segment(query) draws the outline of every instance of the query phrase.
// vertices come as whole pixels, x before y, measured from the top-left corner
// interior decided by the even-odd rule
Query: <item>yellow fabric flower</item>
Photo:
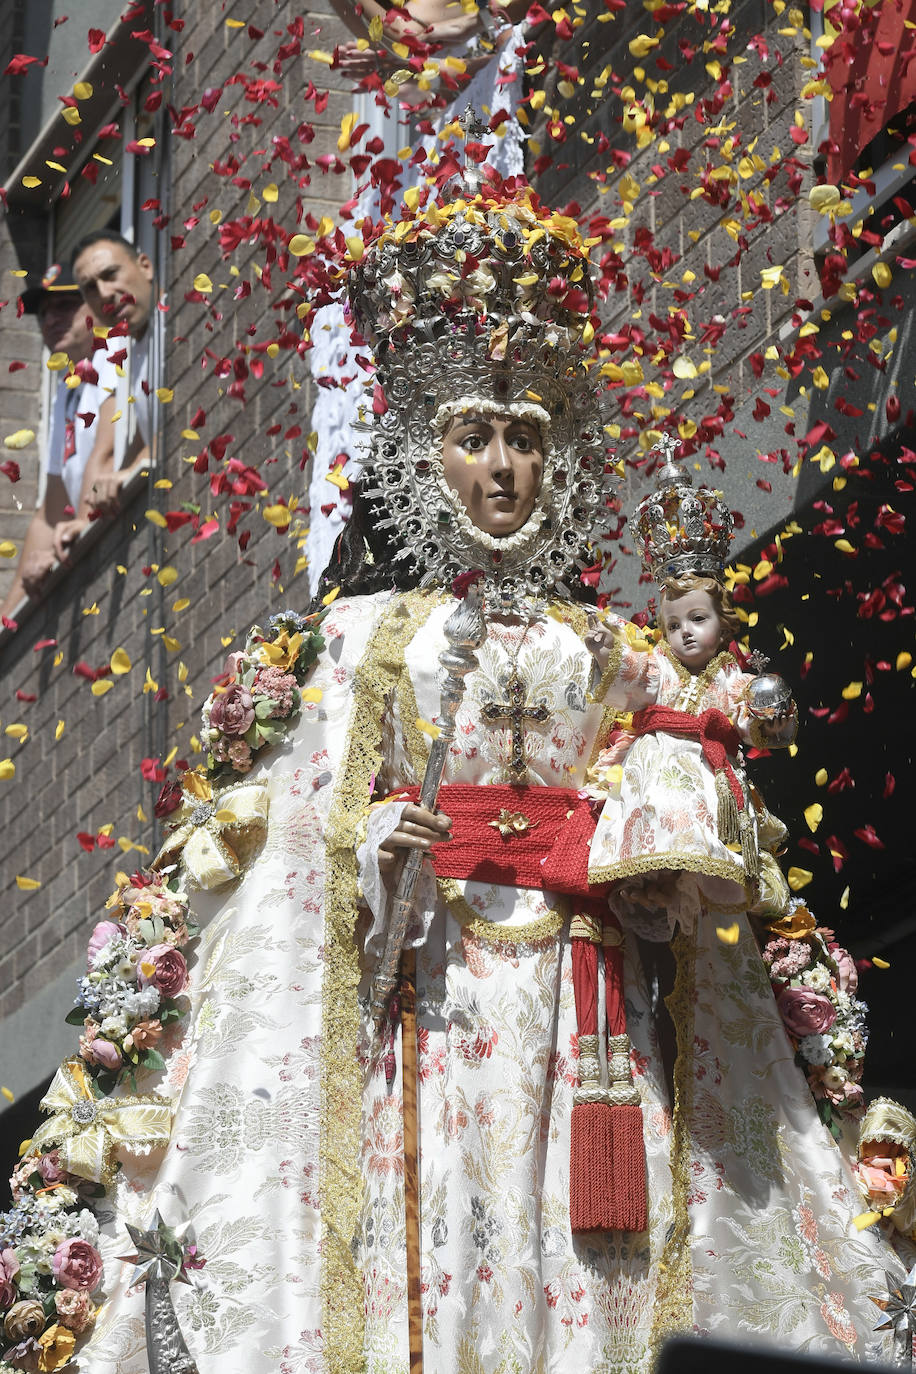
[[[72,1332],[59,1324],[55,1323],[38,1338],[41,1351],[39,1356],[38,1367],[42,1372],[59,1370],[68,1363],[74,1352],[75,1346],[75,1338]]]
[[[816,928],[816,922],[814,918],[805,906],[799,905],[791,912],[782,918],[768,923],[766,928],[775,935],[790,940],[803,939]]]
[[[287,672],[291,671],[297,660],[303,641],[303,636],[299,632],[290,635],[288,631],[282,631],[275,641],[262,643],[257,646],[258,655],[264,663],[270,666],[277,667]]]

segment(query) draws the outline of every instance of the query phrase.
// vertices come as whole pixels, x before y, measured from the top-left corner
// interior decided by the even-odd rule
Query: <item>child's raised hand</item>
[[[584,642],[594,658],[599,668],[603,672],[607,665],[610,657],[612,647],[615,641],[615,634],[605,625],[594,625],[585,636]]]

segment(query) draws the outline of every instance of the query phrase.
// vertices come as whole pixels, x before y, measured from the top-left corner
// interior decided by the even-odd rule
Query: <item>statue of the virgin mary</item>
[[[633,939],[588,884],[589,766],[612,727],[586,640],[593,611],[581,578],[612,480],[588,351],[592,297],[586,248],[573,221],[542,208],[534,195],[456,177],[408,218],[385,227],[350,277],[351,308],[377,355],[366,466],[356,509],[325,579],[320,614],[283,613],[251,635],[203,712],[209,767],[186,776],[156,870],[122,888],[94,934],[80,995],[81,1049],[59,1072],[15,1183],[23,1227],[0,1237],[0,1287],[10,1348],[0,1368],[62,1369],[74,1352],[84,1374],[129,1374],[195,1368],[202,1374],[407,1374],[520,1374],[649,1369],[663,1337],[683,1330],[873,1361],[885,1351],[873,1302],[904,1269],[879,1232],[852,1225],[863,1206],[844,1155],[822,1125],[775,1006],[768,974],[744,916],[724,943],[712,918],[674,939],[676,1059],[666,1067],[655,1028],[662,1009]],[[438,799],[421,789],[444,721],[440,660],[450,652],[450,620],[461,605],[480,622],[471,636]],[[425,858],[400,940],[390,939],[400,867],[411,850]],[[381,965],[399,957],[408,979],[372,1005]],[[31,1326],[8,1313],[38,1299]],[[26,1255],[29,1223],[46,1239]]]

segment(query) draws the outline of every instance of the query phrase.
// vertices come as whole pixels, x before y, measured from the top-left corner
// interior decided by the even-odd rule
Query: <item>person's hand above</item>
[[[351,41],[336,47],[336,69],[348,78],[357,80],[376,72],[391,64],[390,55],[382,48],[360,46],[356,41]]]
[[[94,478],[88,493],[91,514],[101,517],[112,517],[120,512],[119,494],[126,475],[122,469],[98,474]]]
[[[53,546],[56,559],[61,562],[68,562],[71,549],[83,531],[90,523],[88,518],[76,518],[69,520],[63,521],[55,525],[53,535]]]
[[[48,575],[58,560],[53,549],[44,548],[25,555],[20,566],[19,573],[23,587],[28,596],[37,599],[41,594],[43,587]]]
[[[404,809],[399,826],[378,849],[378,868],[385,874],[392,873],[399,860],[399,849],[417,849],[428,851],[434,843],[451,840],[451,820],[446,815],[409,803]]]

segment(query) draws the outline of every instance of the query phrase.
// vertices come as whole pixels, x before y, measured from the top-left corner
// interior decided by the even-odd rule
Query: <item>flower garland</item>
[[[255,625],[249,633],[244,650],[229,655],[224,676],[206,702],[202,714],[202,739],[207,750],[207,768],[212,777],[227,772],[247,773],[253,765],[253,755],[267,745],[277,742],[302,707],[302,683],[324,644],[319,628],[328,608],[307,616],[286,610],[269,618],[269,635]],[[174,806],[168,805],[172,794],[165,788],[157,805],[157,814],[163,816],[180,804],[180,794],[174,792]]]
[[[852,956],[835,941],[833,930],[818,926],[806,906],[795,900],[784,917],[766,924],[762,957],[769,970],[777,1007],[796,1053],[796,1061],[804,1071],[821,1119],[836,1139],[840,1138],[844,1121],[858,1121],[865,1109],[861,1083],[868,1034],[866,1004],[857,998],[858,973]]]
[[[76,1349],[77,1338],[91,1327],[100,1304],[95,1297],[104,1276],[98,1247],[99,1227],[91,1202],[105,1195],[108,1149],[79,1152],[80,1140],[90,1132],[104,1136],[103,1109],[129,1111],[132,1104],[158,1107],[167,1136],[169,1113],[163,1099],[112,1097],[119,1084],[135,1089],[138,1070],[159,1071],[166,1066],[156,1047],[167,1027],[185,1015],[188,1007],[179,1000],[188,982],[188,967],[182,951],[198,933],[176,879],[140,871],[124,882],[109,900],[110,917],[97,923],[88,942],[87,973],[78,980],[77,1004],[66,1019],[83,1027],[78,1058],[66,1061],[43,1102],[45,1110],[55,1110],[54,1091],[59,1082],[78,1084],[68,1105],[66,1130],[53,1148],[42,1148],[42,1136],[54,1122],[46,1122],[37,1132],[11,1179],[13,1209],[0,1215],[0,1324],[10,1347],[0,1350],[0,1374],[21,1370],[55,1371],[67,1366]],[[200,1266],[192,1245],[186,1253],[186,1264]],[[85,1160],[102,1158],[103,1168],[94,1172]]]
[[[79,1337],[90,1330],[99,1307],[104,1264],[98,1249],[99,1227],[91,1202],[103,1197],[118,1168],[108,1124],[116,1122],[120,1147],[138,1153],[167,1142],[171,1120],[168,1100],[157,1095],[133,1096],[138,1071],[161,1072],[167,1066],[157,1047],[169,1028],[187,1015],[188,964],[183,952],[198,932],[175,866],[162,872],[142,871],[123,881],[106,905],[110,915],[95,925],[87,948],[87,972],[78,981],[76,1004],[66,1020],[82,1028],[78,1055],[64,1062],[41,1105],[52,1117],[36,1131],[11,1179],[13,1209],[0,1215],[0,1328],[10,1346],[0,1349],[0,1373],[62,1370],[71,1363]],[[301,686],[324,643],[319,631],[327,608],[307,617],[287,610],[270,618],[268,634],[254,626],[242,651],[230,656],[224,677],[204,707],[203,720],[209,776],[250,770],[255,752],[279,739],[309,695]],[[155,811],[162,819],[184,803],[181,783],[165,785]],[[194,1244],[183,1247],[181,1270],[203,1266]]]

